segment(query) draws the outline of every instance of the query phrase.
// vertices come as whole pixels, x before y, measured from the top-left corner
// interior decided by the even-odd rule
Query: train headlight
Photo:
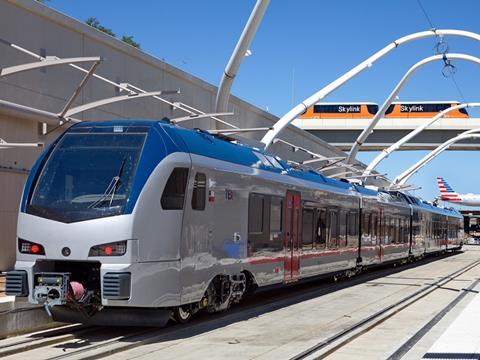
[[[119,242],[109,243],[100,245],[92,246],[89,252],[89,256],[121,256],[125,254],[127,249],[127,242],[125,241],[121,241]]]
[[[35,243],[22,239],[18,238],[18,249],[20,253],[26,254],[41,255],[45,255],[45,251],[43,246],[39,244]]]

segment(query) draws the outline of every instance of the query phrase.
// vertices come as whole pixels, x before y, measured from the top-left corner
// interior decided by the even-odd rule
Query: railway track
[[[354,340],[364,335],[377,327],[400,312],[406,309],[436,291],[440,289],[450,282],[480,265],[480,260],[476,260],[428,285],[411,294],[402,298],[394,303],[384,307],[375,313],[353,324],[347,328],[323,340],[292,357],[290,360],[315,359],[323,359],[333,354]],[[419,340],[455,306],[474,288],[480,283],[480,279],[476,279],[466,288],[465,288],[424,326],[399,347],[388,359],[393,360],[401,359]]]
[[[231,324],[256,317],[262,314],[281,309],[300,302],[389,275],[418,266],[427,264],[433,260],[428,258],[421,261],[395,268],[389,267],[369,271],[337,283],[327,283],[318,281],[296,285],[280,292],[272,290],[262,292],[226,313],[200,316],[187,325],[174,325],[159,329],[145,328],[120,328],[88,327],[80,325],[72,325],[28,335],[8,339],[0,341],[0,357],[16,358],[20,357],[27,358],[31,355],[38,359],[97,359],[124,352],[147,344],[160,343],[174,339],[184,339],[216,330]],[[436,287],[480,264],[480,260],[466,266],[417,291],[415,296],[420,296],[427,291],[434,291]],[[298,359],[305,358],[325,346],[320,344],[318,348],[299,354]],[[380,314],[375,314],[368,321],[379,320]],[[347,332],[337,337],[338,339],[348,336]],[[393,304],[389,309],[394,310]]]

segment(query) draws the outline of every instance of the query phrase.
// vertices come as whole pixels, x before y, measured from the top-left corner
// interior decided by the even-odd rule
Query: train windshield
[[[145,133],[74,133],[66,133],[50,155],[37,179],[33,193],[27,206],[27,213],[69,223],[122,214],[128,199],[137,165],[146,137]]]

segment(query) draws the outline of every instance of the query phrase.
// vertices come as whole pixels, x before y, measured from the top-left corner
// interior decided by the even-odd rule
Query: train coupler
[[[36,301],[41,304],[44,304],[47,310],[47,313],[52,314],[47,308],[53,306],[66,304],[68,297],[68,289],[71,273],[42,273],[44,272],[34,274],[34,285],[33,296]]]

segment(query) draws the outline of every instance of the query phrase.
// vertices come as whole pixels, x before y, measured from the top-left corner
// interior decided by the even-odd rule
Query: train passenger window
[[[161,205],[164,210],[182,210],[184,202],[185,192],[188,176],[188,168],[175,168],[172,172],[165,186],[161,199]]]
[[[339,220],[338,218],[339,224],[339,230],[338,243],[340,247],[346,247],[347,245],[347,222],[348,220],[346,211],[340,211],[338,214]]]
[[[248,230],[249,234],[259,234],[263,233],[263,228],[264,200],[264,196],[257,194],[250,194],[249,199],[248,225]]]
[[[384,244],[390,244],[392,240],[392,233],[390,219],[391,221],[390,217],[386,216],[384,218]]]
[[[192,209],[197,210],[204,210],[206,201],[206,175],[202,173],[196,173],[194,183],[192,198]]]
[[[400,236],[400,220],[401,219],[397,218],[395,220],[395,242],[397,243],[401,243],[402,241],[401,237]]]
[[[358,245],[358,219],[357,212],[352,212],[352,211],[347,215],[349,216],[348,221],[348,235],[347,246],[352,247],[354,247]]]
[[[405,237],[406,223],[404,219],[402,218],[400,218],[399,221],[399,243],[405,243]]]
[[[403,224],[403,243],[409,243],[410,237],[410,220],[409,218],[405,218]]]
[[[316,247],[319,248],[325,248],[326,244],[327,236],[327,213],[325,209],[320,209],[318,212],[318,216],[316,230]]]
[[[395,224],[395,220],[394,218],[390,218],[390,243],[396,243],[395,238],[395,229],[396,231]]]
[[[365,213],[362,213],[362,244],[365,245],[370,245],[372,244],[371,231],[371,214],[367,212],[363,212]]]
[[[329,248],[334,248],[338,247],[338,213],[335,211],[330,211],[329,215],[330,219],[330,231],[329,244]]]
[[[283,203],[282,199],[272,197],[271,201],[270,212],[270,231],[273,232],[277,232],[277,233],[282,231],[282,213]]]
[[[392,241],[393,243],[397,243],[399,242],[399,238],[398,231],[399,230],[398,219],[396,218],[392,218],[391,222],[392,226]]]
[[[303,248],[310,248],[310,250],[313,246],[314,224],[314,213],[313,209],[303,209],[302,214],[302,240]]]
[[[395,224],[395,220],[394,218],[390,218],[390,243],[396,243],[396,233],[395,235],[396,229]]]
[[[371,224],[372,228],[372,243],[376,244],[379,243],[378,234],[378,218],[377,214],[373,213],[372,214]]]

